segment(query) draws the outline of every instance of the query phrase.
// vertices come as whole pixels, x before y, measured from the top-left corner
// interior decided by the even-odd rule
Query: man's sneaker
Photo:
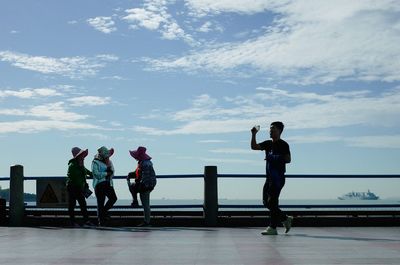
[[[135,208],[138,208],[139,206],[139,205],[138,201],[134,201],[136,200],[132,201],[131,206]]]
[[[150,223],[144,222],[136,226],[139,227],[149,227],[152,225]]]
[[[292,226],[293,218],[292,216],[288,216],[286,220],[282,222],[282,223],[285,228],[285,233],[288,233]]]
[[[276,228],[268,227],[263,231],[260,233],[263,235],[278,235],[277,230]]]

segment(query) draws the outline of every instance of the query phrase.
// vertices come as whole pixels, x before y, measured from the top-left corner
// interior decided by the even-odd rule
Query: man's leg
[[[276,191],[269,193],[267,204],[267,208],[270,210],[270,219],[271,217],[270,226],[271,227],[275,229],[276,229],[277,226],[279,222],[279,217],[282,213],[278,206],[279,204],[279,198],[276,192]]]
[[[285,228],[285,233],[288,233],[292,226],[293,218],[293,216],[289,216],[287,215],[282,211],[278,208],[279,209],[279,213],[278,218],[280,223],[281,222]],[[281,189],[282,189],[285,183],[284,179],[283,181],[283,184]]]
[[[279,203],[280,187],[275,186],[271,181],[267,180],[264,185],[263,190],[263,203],[265,207],[269,209],[270,213],[270,224],[269,226],[275,229],[276,228],[279,221],[279,219],[283,214],[281,210],[279,208]]]
[[[277,235],[277,231],[275,226],[275,228],[272,227],[273,223],[272,221],[273,219],[273,213],[270,208],[270,203],[271,197],[270,199],[271,188],[270,181],[267,179],[264,185],[263,190],[263,202],[264,206],[268,208],[270,211],[270,223],[268,227],[265,230],[261,232],[261,234],[266,235]]]

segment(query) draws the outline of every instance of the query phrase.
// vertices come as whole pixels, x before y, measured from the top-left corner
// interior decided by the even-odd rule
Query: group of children
[[[93,186],[97,201],[97,209],[98,225],[102,226],[106,225],[110,218],[108,211],[113,207],[117,199],[113,184],[114,168],[112,161],[110,159],[114,152],[113,148],[109,149],[102,145],[97,151],[92,163],[91,171],[84,166],[84,160],[88,153],[88,149],[84,150],[77,147],[72,148],[71,152],[73,157],[69,160],[68,165],[67,181],[66,182],[69,199],[68,204],[68,208],[71,224],[74,228],[81,226],[76,222],[74,209],[78,200],[84,220],[84,225],[89,226],[93,226],[88,217],[86,200],[85,197],[89,197],[92,194],[86,181],[87,177],[93,177]],[[141,226],[150,226],[150,193],[154,188],[156,184],[156,177],[151,158],[146,152],[146,147],[140,146],[135,150],[129,151],[130,155],[138,162],[136,170],[128,174],[127,179],[129,190],[132,195],[132,207],[139,207],[137,196],[139,192],[144,212],[144,221]],[[135,180],[132,183],[131,178]]]

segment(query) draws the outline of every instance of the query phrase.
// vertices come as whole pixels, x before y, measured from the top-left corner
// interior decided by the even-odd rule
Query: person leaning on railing
[[[135,171],[128,174],[127,179],[128,186],[132,196],[133,202],[130,204],[134,207],[139,207],[137,195],[139,193],[144,212],[144,222],[138,226],[150,226],[150,192],[153,190],[157,183],[156,176],[151,159],[152,159],[146,152],[146,147],[140,146],[137,150],[129,151],[130,155],[138,162],[137,167]],[[131,184],[131,178],[136,180]]]

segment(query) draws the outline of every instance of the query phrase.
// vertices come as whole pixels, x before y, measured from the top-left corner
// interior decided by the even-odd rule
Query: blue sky
[[[114,163],[117,175],[124,175],[136,166],[128,151],[143,145],[147,147],[159,174],[202,173],[205,165],[217,165],[220,173],[264,173],[263,154],[249,149],[250,128],[260,123],[262,130],[258,136],[259,141],[267,139],[269,123],[276,120],[284,121],[286,127],[282,136],[291,146],[292,162],[287,168],[287,174],[400,174],[400,138],[400,3],[396,1],[247,1],[243,0],[127,1],[4,1],[0,4],[0,141],[3,152],[0,175],[7,176],[11,164],[23,164],[26,176],[42,176],[65,175],[71,147],[76,146],[90,149],[86,163],[87,167],[99,146],[115,147]],[[398,180],[292,181],[288,183],[283,196],[290,198],[334,198],[349,190],[365,190],[369,188],[383,196],[397,196]],[[189,198],[202,196],[202,182],[164,182],[154,194],[155,197]],[[230,198],[259,198],[262,180],[246,180],[246,185],[236,181],[222,181],[220,196]],[[129,194],[121,184],[120,198]],[[26,190],[32,190],[33,185],[27,185]]]

